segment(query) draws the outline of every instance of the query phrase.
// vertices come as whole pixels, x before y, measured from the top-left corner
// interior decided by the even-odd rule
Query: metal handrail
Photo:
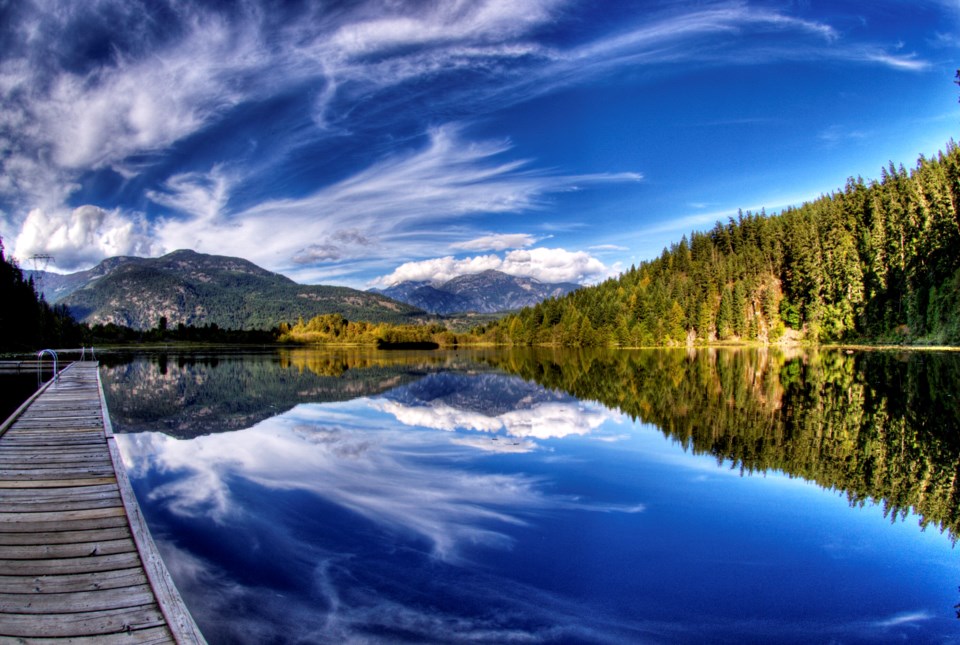
[[[43,364],[42,359],[43,355],[49,353],[53,359],[53,380],[59,381],[58,362],[58,357],[56,351],[49,349],[42,349],[37,353],[38,364],[37,368],[38,382],[42,381],[42,372]]]

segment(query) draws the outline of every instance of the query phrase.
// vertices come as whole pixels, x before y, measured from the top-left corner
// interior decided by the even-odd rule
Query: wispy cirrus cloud
[[[503,233],[487,235],[450,245],[455,249],[469,251],[500,251],[531,246],[537,242],[538,238],[532,235],[520,233],[514,234]]]
[[[186,217],[167,218],[157,225],[156,236],[166,248],[188,247],[207,252],[234,252],[270,267],[292,268],[296,265],[335,259],[380,259],[386,264],[410,253],[422,231],[433,223],[492,213],[524,213],[544,208],[549,195],[582,189],[592,185],[641,181],[640,173],[607,173],[565,176],[531,168],[530,161],[503,158],[511,148],[509,141],[466,141],[459,126],[449,125],[431,130],[426,147],[387,158],[343,180],[300,199],[271,200],[223,218],[202,218],[195,214],[210,201],[208,192],[197,190],[198,185],[219,185],[214,177],[202,181],[192,176],[167,186],[168,193],[153,195],[171,205],[182,204]],[[513,253],[507,263],[519,272],[524,265],[558,266],[545,251]],[[580,271],[570,276],[581,279],[602,272],[602,266],[578,255]],[[483,244],[502,245],[509,238],[497,237],[484,240]],[[531,238],[516,238],[512,242],[531,242]],[[423,250],[436,247],[430,242]]]
[[[84,204],[75,197],[91,177],[111,169],[123,178],[134,202],[152,201],[170,212],[146,223],[152,249],[185,246],[251,256],[271,268],[296,272],[335,262],[358,262],[361,255],[410,260],[430,256],[421,237],[409,235],[416,227],[482,213],[523,213],[541,208],[545,197],[591,183],[639,180],[640,173],[568,173],[539,169],[540,160],[494,160],[510,148],[506,141],[471,141],[458,129],[437,124],[471,120],[566,87],[582,85],[622,71],[668,73],[706,64],[764,64],[785,60],[833,60],[883,66],[906,72],[922,71],[930,65],[922,56],[881,42],[858,41],[829,23],[754,2],[715,2],[639,12],[619,30],[563,40],[543,36],[577,7],[565,0],[455,2],[438,5],[359,3],[332,13],[323,7],[269,8],[250,2],[219,10],[183,2],[140,4],[106,0],[90,5],[63,6],[24,2],[11,12],[0,69],[0,196],[5,202],[4,231],[19,230],[34,209],[63,215]],[[405,139],[391,151],[365,150],[352,175],[334,182],[319,176],[312,192],[277,181],[280,166],[307,144],[344,137],[359,130]],[[271,129],[256,129],[247,151],[235,159],[236,147],[226,148],[203,168],[181,149],[187,141],[234,122],[240,109],[284,100],[297,95],[299,111]],[[484,250],[451,232],[442,242],[455,250]],[[118,204],[107,209],[136,223],[142,209]],[[428,147],[414,152],[396,152],[427,131]],[[105,51],[88,53],[81,33],[92,33]],[[357,230],[367,244],[338,244],[348,230]],[[234,191],[247,190],[245,201],[230,212]],[[65,257],[96,256],[81,249],[64,250]]]

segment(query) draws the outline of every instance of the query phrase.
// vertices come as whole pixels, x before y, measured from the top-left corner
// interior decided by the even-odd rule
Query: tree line
[[[15,260],[5,256],[3,242],[0,238],[0,307],[0,351],[35,351],[44,347],[76,347],[80,345],[84,327],[76,322],[63,305],[49,305],[38,292],[32,278],[26,278]]]
[[[774,343],[786,337],[812,340],[944,344],[960,343],[960,219],[960,149],[952,140],[944,151],[929,159],[922,156],[911,170],[891,164],[882,170],[879,182],[850,178],[843,189],[775,215],[745,212],[704,232],[695,232],[664,250],[660,257],[633,267],[618,277],[542,303],[474,331],[489,340],[511,344],[653,346],[748,340]]]

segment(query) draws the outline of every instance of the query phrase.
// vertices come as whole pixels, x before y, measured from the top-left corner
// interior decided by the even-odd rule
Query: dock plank
[[[165,619],[156,604],[136,607],[115,609],[106,611],[39,615],[31,614],[0,613],[0,636],[64,638],[118,634],[136,630],[157,628],[165,626]]]
[[[52,532],[0,533],[0,545],[5,546],[9,545],[62,544],[90,542],[104,540],[120,539],[131,535],[129,526],[121,525],[121,526],[90,529],[50,531]]]
[[[77,643],[90,645],[137,644],[202,645],[206,644],[161,561],[132,492],[114,438],[95,361],[72,364],[0,425],[0,643]]]
[[[100,572],[91,572],[76,574],[59,574],[36,576],[16,576],[0,575],[0,593],[23,593],[25,589],[37,593],[48,593],[53,594],[121,588],[146,584],[148,580],[144,572],[138,567],[126,569],[118,569]]]

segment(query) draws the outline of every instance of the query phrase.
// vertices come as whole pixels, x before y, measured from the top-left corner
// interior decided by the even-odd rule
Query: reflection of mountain
[[[429,375],[422,379],[389,393],[386,398],[407,405],[426,405],[434,403],[442,403],[456,409],[494,416],[521,409],[527,409],[549,402],[571,401],[571,396],[546,389],[534,383],[518,378],[510,378],[500,374],[473,374],[444,372]]]
[[[513,451],[534,449],[535,445],[531,440],[591,434],[605,422],[619,416],[600,406],[583,402],[569,395],[544,388],[531,382],[501,374],[488,374],[440,372],[387,393],[379,406],[403,424],[451,431],[461,429],[497,434],[503,432],[514,438],[523,438],[527,441],[496,445],[464,437],[459,440],[485,450]]]
[[[633,352],[582,352],[510,354],[492,358],[492,363],[551,388],[560,388],[582,399],[594,399],[661,428],[666,435],[695,451],[731,461],[744,472],[779,470],[846,493],[852,505],[871,499],[881,502],[890,516],[904,515],[911,509],[919,515],[923,526],[933,523],[956,539],[960,533],[960,398],[955,397],[960,381],[960,354],[927,352],[921,353],[862,352],[851,355],[833,351],[789,357],[774,351],[707,350],[698,352],[657,350]]]
[[[304,402],[339,401],[378,394],[419,378],[443,364],[443,357],[421,355],[412,360],[408,355],[359,351],[329,353],[303,349],[253,355],[163,353],[126,362],[105,359],[102,377],[113,424],[118,432],[155,431],[182,438],[246,428]]]

